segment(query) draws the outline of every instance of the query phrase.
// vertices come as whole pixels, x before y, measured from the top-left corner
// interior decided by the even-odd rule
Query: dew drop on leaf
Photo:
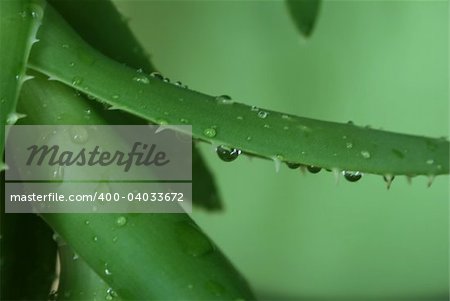
[[[78,86],[83,82],[83,78],[79,76],[74,76],[72,79],[72,85],[77,86]]]
[[[127,221],[127,218],[124,216],[119,216],[116,220],[116,222],[115,220],[117,226],[121,227],[126,225]]]
[[[296,169],[300,167],[301,165],[300,163],[286,162],[287,167],[291,169]]]
[[[307,168],[307,170],[311,173],[315,174],[320,172],[321,170],[321,168],[313,165],[308,165]]]
[[[268,113],[264,111],[259,111],[257,115],[258,115],[259,118],[264,119],[268,116]]]
[[[77,144],[83,144],[87,142],[89,137],[88,131],[87,131],[86,127],[85,127],[81,125],[75,125],[70,128],[70,136],[72,141]]]
[[[226,162],[230,162],[233,161],[240,155],[241,151],[237,149],[225,147],[226,146],[219,146],[216,148],[216,152],[220,159]]]
[[[203,133],[206,137],[210,138],[214,138],[215,137],[217,133],[215,129],[213,128],[208,128],[204,130]]]
[[[234,102],[230,96],[226,95],[220,95],[215,98],[217,102],[219,102],[221,104],[233,104]]]
[[[139,83],[145,84],[149,84],[150,82],[148,78],[143,74],[140,74],[138,75],[134,77],[133,76],[133,81],[135,81]]]
[[[370,159],[371,157],[371,155],[369,151],[364,150],[362,151],[361,152],[362,157],[366,159]]]
[[[153,72],[149,75],[152,77],[156,79],[162,80],[165,78],[158,72]]]

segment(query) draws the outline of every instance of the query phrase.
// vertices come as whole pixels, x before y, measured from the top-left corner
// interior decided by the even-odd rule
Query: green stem
[[[445,140],[393,133],[356,126],[352,124],[342,124],[311,119],[260,109],[210,96],[159,80],[122,65],[107,58],[89,46],[49,7],[38,35],[42,41],[33,48],[30,63],[30,67],[88,94],[117,108],[158,123],[181,124],[185,123],[192,124],[193,136],[216,145],[225,145],[239,149],[246,153],[287,162],[293,162],[338,170],[356,171],[384,175],[436,175],[449,173],[449,142]]]

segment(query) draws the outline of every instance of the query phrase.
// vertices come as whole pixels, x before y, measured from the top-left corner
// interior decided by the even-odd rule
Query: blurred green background
[[[118,8],[130,19],[130,26],[151,55],[152,60],[162,73],[173,81],[180,80],[191,88],[214,95],[229,94],[237,101],[308,117],[341,122],[351,120],[357,124],[393,131],[434,137],[449,136],[448,1],[326,1],[321,7],[319,18],[311,38],[302,38],[297,31],[283,1],[117,1]],[[242,157],[232,163],[219,161],[210,145],[202,144],[201,149],[215,174],[225,205],[224,212],[211,214],[197,209],[192,216],[244,274],[260,298],[268,300],[417,300],[449,300],[449,176],[437,177],[431,188],[426,188],[427,177],[416,177],[410,186],[404,177],[396,178],[389,192],[380,176],[366,175],[358,183],[348,183],[342,177],[337,186],[332,175],[326,172],[304,176],[283,166],[277,174],[272,162]]]

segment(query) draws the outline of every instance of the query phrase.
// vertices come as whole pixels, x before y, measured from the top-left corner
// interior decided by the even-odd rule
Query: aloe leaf
[[[60,238],[58,238],[59,245],[58,250],[60,261],[60,279],[58,289],[56,293],[57,300],[94,300],[121,301],[117,294],[98,274],[93,271],[89,265],[77,254]]]
[[[5,124],[13,124],[23,115],[16,112],[16,104],[21,87],[24,81],[28,79],[25,71],[26,65],[32,44],[37,41],[35,37],[42,18],[43,8],[43,4],[37,1],[21,0],[5,0],[0,2],[0,64],[1,68],[0,77],[0,104],[1,108],[0,113],[1,124],[0,133],[0,170],[4,169],[3,157],[5,134]]]
[[[300,33],[307,37],[311,35],[315,25],[319,12],[320,8],[321,0],[286,0],[286,4],[288,8],[290,14],[297,28]]]
[[[43,300],[47,299],[51,285],[55,277],[56,249],[56,245],[52,238],[53,232],[47,224],[35,214],[6,214],[4,208],[5,199],[4,184],[4,172],[0,174],[0,209],[1,215],[0,220],[1,224],[0,229],[1,233],[0,238],[0,300]]]
[[[33,48],[29,66],[53,78],[73,87],[117,108],[158,123],[181,124],[185,123],[192,124],[193,137],[218,145],[223,145],[241,150],[245,153],[289,163],[297,163],[316,166],[333,170],[356,171],[384,175],[426,175],[431,176],[449,173],[449,144],[448,140],[393,133],[349,124],[343,124],[306,118],[253,107],[218,97],[211,96],[168,83],[156,77],[148,76],[105,57],[88,45],[49,7],[38,35],[42,41]]]
[[[193,300],[254,299],[245,281],[213,243],[200,230],[187,214],[42,214],[42,216],[75,252],[124,300]],[[21,120],[22,124],[104,124],[104,120],[90,102],[78,95],[70,88],[55,81],[48,81],[37,76],[34,80],[27,82],[24,86],[19,105],[27,113],[27,117]],[[62,183],[58,187],[58,191],[62,191],[71,183]]]
[[[127,25],[127,21],[118,11],[112,2],[108,0],[92,0],[88,1],[68,0],[53,0],[49,1],[79,35],[88,43],[93,47],[108,57],[136,69],[140,69],[144,72],[149,73],[157,70],[151,63],[145,51],[139,43]],[[199,150],[194,147],[192,150],[193,161],[193,204],[208,210],[217,210],[222,208],[222,203],[212,174],[206,164]],[[111,121],[116,124],[118,122],[130,124],[144,124],[148,122],[144,119],[138,118],[120,111],[116,111],[116,115],[117,119]],[[97,16],[102,16],[100,21]]]

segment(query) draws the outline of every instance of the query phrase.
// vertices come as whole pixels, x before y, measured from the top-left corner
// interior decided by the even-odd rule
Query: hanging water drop
[[[215,129],[213,128],[208,128],[204,130],[203,133],[206,137],[210,138],[214,138],[215,137],[217,133]]]
[[[355,182],[361,179],[363,174],[358,171],[343,171],[342,173],[347,181],[351,182]]]
[[[308,165],[307,168],[307,170],[311,173],[315,174],[320,172],[321,170],[321,168],[313,165]]]
[[[435,178],[435,176],[433,175],[429,175],[428,178],[427,186],[428,188],[431,187],[432,184]]]
[[[97,242],[98,241],[98,237],[97,236],[93,236],[92,240],[95,242]]]
[[[215,98],[217,102],[221,103],[222,104],[233,104],[234,102],[230,96],[226,95],[220,95]]]
[[[216,148],[216,152],[220,159],[226,162],[230,162],[236,159],[241,153],[241,151],[237,149],[225,147],[226,146],[219,146]]]
[[[287,167],[291,169],[296,169],[300,167],[301,165],[300,163],[286,162]]]
[[[259,111],[259,108],[255,106],[252,106],[251,108],[251,112],[252,111],[256,112]]]

